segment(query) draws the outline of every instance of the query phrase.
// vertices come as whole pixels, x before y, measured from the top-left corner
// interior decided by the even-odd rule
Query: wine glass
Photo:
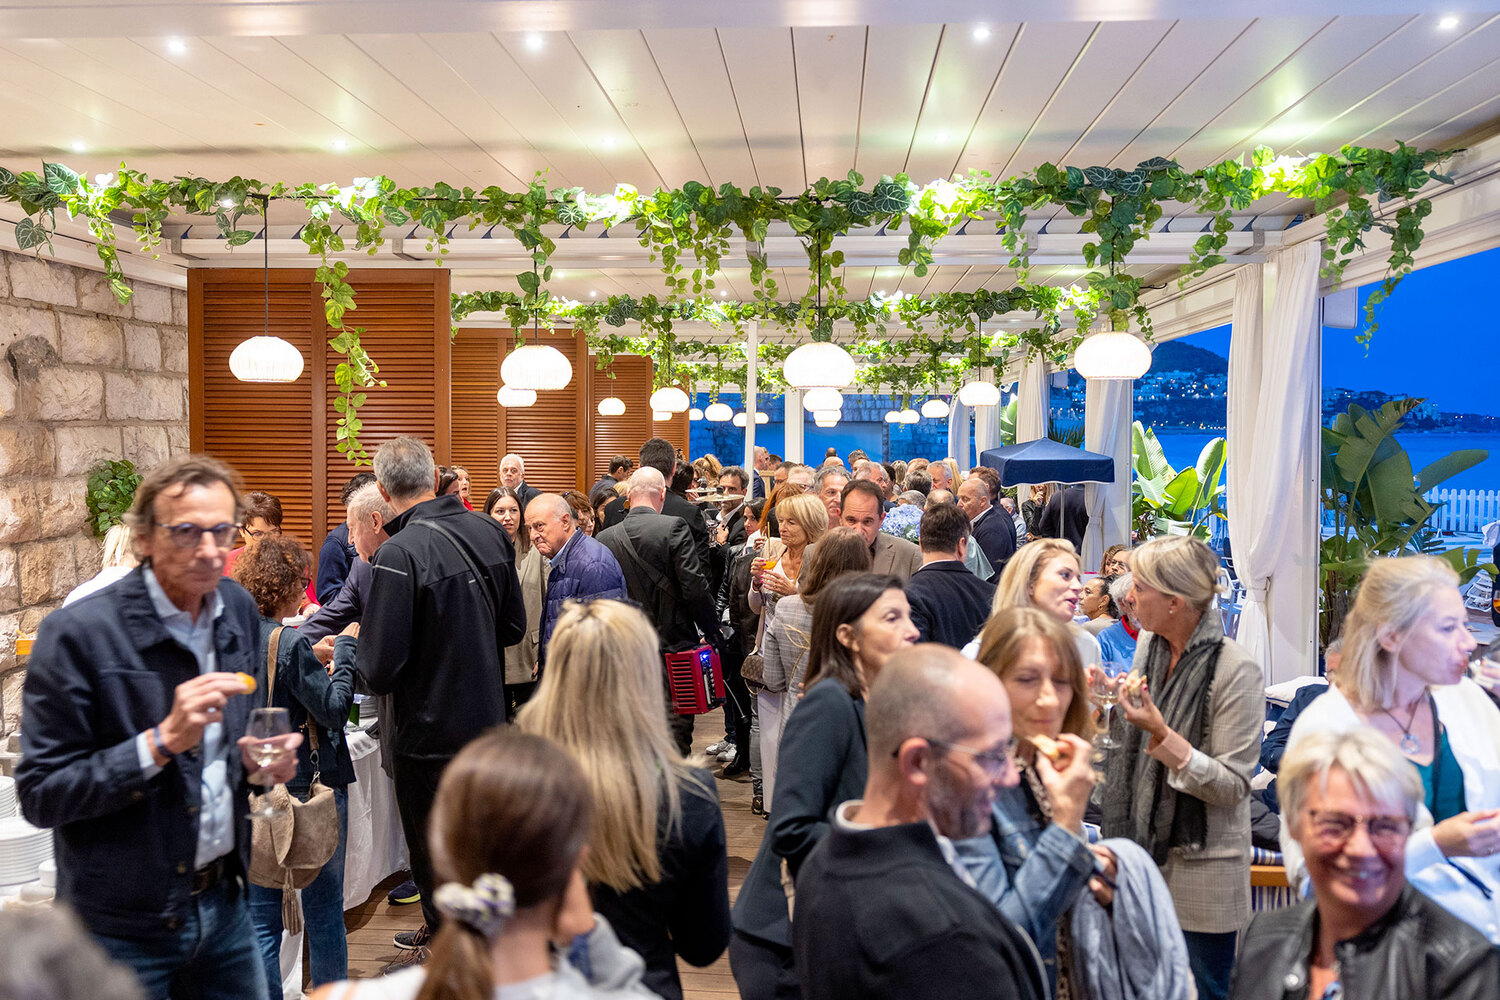
[[[1101,715],[1101,734],[1095,745],[1103,749],[1113,749],[1122,745],[1111,736],[1112,710],[1118,699],[1119,688],[1124,677],[1129,670],[1130,664],[1124,661],[1105,661],[1096,669],[1090,672],[1090,699],[1099,707]]]
[[[285,708],[274,707],[253,709],[245,735],[257,741],[252,748],[251,756],[258,770],[247,778],[251,783],[267,787],[267,792],[258,797],[258,806],[251,812],[251,816],[270,817],[280,812],[272,803],[269,794],[270,787],[276,784],[266,769],[276,764],[292,751],[286,748],[278,738],[291,734],[289,711]]]

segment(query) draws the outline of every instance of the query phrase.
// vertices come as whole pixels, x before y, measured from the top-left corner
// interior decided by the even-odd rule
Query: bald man
[[[619,563],[607,548],[581,530],[566,499],[557,494],[543,493],[536,496],[525,508],[525,523],[531,542],[550,563],[539,622],[528,606],[529,627],[540,627],[538,662],[544,662],[547,643],[565,602],[570,599],[606,598],[624,600],[627,596],[625,580]],[[524,595],[529,603],[532,596]]]
[[[834,810],[830,830],[798,872],[793,942],[804,1000],[894,1000],[940,994],[947,1000],[976,1000],[999,997],[1041,1000],[1050,994],[1028,937],[978,890],[953,854],[952,841],[986,835],[997,789],[1017,786],[1010,708],[1004,687],[992,672],[948,648],[925,643],[892,655],[872,685],[865,705],[868,775],[863,798],[843,803]]]
[[[983,551],[994,572],[993,580],[997,581],[1005,566],[1017,549],[1017,540],[1014,523],[1009,514],[994,507],[989,481],[978,476],[971,476],[958,487],[957,504],[971,520],[973,540]]]

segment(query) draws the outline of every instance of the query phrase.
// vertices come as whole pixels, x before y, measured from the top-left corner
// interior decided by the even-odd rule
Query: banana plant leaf
[[[1423,493],[1435,488],[1446,480],[1471,468],[1488,459],[1489,451],[1481,449],[1467,449],[1454,452],[1430,464],[1417,473],[1418,489]]]
[[[1175,471],[1165,458],[1164,452],[1153,431],[1137,421],[1132,425],[1132,458],[1138,477],[1155,481],[1163,486],[1174,477]]]

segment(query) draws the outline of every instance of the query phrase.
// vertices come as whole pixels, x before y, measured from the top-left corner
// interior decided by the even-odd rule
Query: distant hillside
[[[1151,371],[1190,371],[1202,374],[1212,374],[1227,375],[1228,363],[1227,359],[1211,351],[1190,345],[1181,340],[1173,340],[1158,345],[1154,350],[1151,363]]]

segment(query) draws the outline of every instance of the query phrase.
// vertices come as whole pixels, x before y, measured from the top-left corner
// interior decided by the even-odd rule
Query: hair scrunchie
[[[437,889],[433,901],[441,914],[473,929],[488,939],[493,939],[502,931],[506,922],[515,912],[513,888],[508,879],[496,873],[487,873],[479,876],[471,887],[450,881]]]

